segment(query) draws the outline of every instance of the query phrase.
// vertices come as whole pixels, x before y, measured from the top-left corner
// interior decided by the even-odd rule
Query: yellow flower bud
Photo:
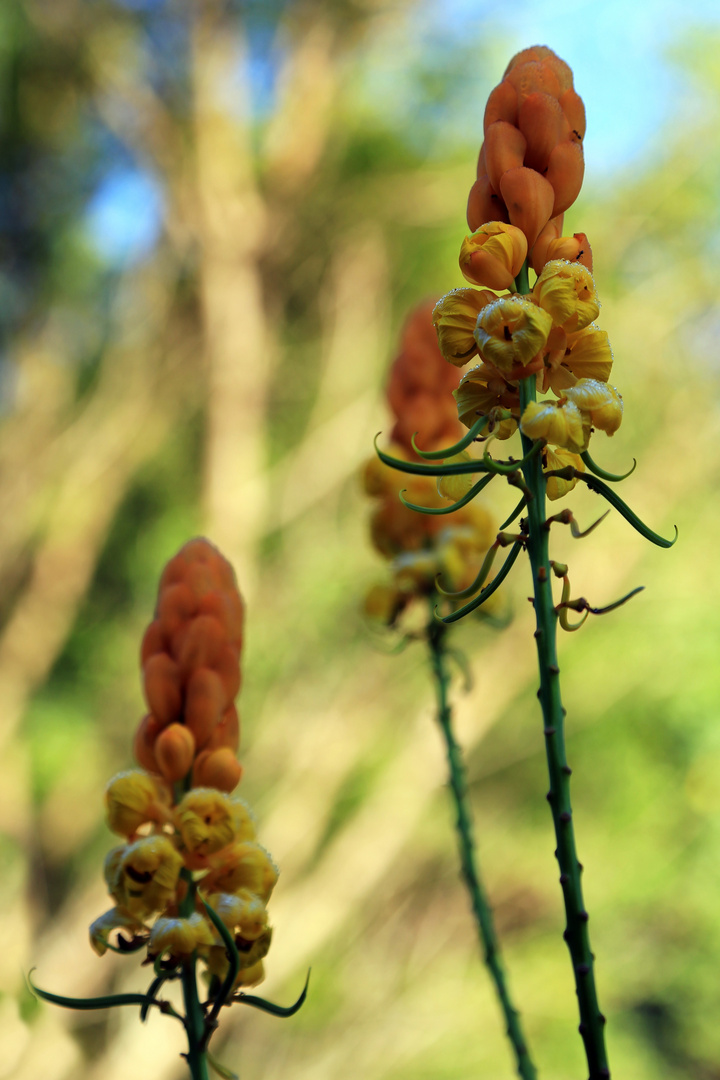
[[[169,819],[170,793],[150,774],[141,770],[128,770],[117,775],[108,782],[105,795],[109,828],[120,835],[128,837],[135,833],[141,825],[151,821],[160,822]]]
[[[260,897],[266,903],[278,879],[279,871],[268,852],[259,843],[249,841],[235,844],[217,857],[218,863],[202,881],[203,891],[227,893],[236,893],[246,889]]]
[[[497,299],[480,313],[475,331],[475,338],[481,355],[501,372],[508,374],[518,365],[525,366],[536,356],[546,343],[552,326],[552,316],[523,296],[514,295]]]
[[[196,911],[187,918],[171,917],[163,916],[157,919],[151,931],[148,946],[148,956],[157,957],[167,952],[177,958],[188,957],[200,946],[213,946],[216,937],[204,917]]]
[[[511,287],[525,260],[528,248],[526,236],[520,229],[513,225],[493,220],[484,224],[463,241],[459,258],[460,268],[465,278],[473,284],[496,290],[503,290]]]
[[[116,866],[114,881],[110,882],[111,892],[120,907],[132,915],[143,918],[166,907],[174,897],[183,860],[168,837],[163,834],[141,838],[126,847],[119,858],[117,851],[111,852],[107,862]]]
[[[532,440],[540,439],[576,453],[581,452],[587,448],[590,423],[585,420],[579,407],[571,401],[546,401],[528,403],[521,417],[520,426],[522,432]]]
[[[551,315],[554,323],[569,332],[580,330],[589,325],[598,316],[599,308],[593,279],[589,270],[579,263],[559,259],[546,263],[533,289],[532,296],[535,302],[543,309]]]
[[[194,855],[207,856],[219,851],[237,839],[252,839],[254,835],[252,817],[245,803],[239,799],[231,799],[228,795],[213,788],[199,787],[187,792],[175,810],[175,823],[187,851]]]
[[[618,429],[622,421],[623,407],[621,395],[613,386],[595,379],[580,379],[574,386],[565,391],[565,395],[569,401],[575,404],[581,411],[589,416],[592,423],[595,427],[611,435]]]
[[[497,299],[494,293],[488,290],[464,289],[455,289],[440,299],[433,310],[432,318],[438,337],[438,345],[444,358],[457,367],[462,367],[477,353],[478,347],[473,336],[479,313],[489,304]]]
[[[585,472],[585,467],[583,461],[578,455],[564,449],[558,448],[554,450],[548,447],[545,452],[545,459],[544,472],[558,470],[570,466],[580,472]],[[559,499],[573,489],[579,481],[574,477],[568,480],[552,476],[547,479],[546,492],[548,498],[552,501]]]

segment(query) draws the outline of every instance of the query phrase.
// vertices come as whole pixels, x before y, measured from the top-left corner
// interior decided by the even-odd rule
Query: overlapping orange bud
[[[387,399],[396,420],[390,436],[392,441],[412,453],[411,438],[417,433],[418,443],[424,450],[454,442],[459,437],[460,431],[451,393],[458,383],[458,375],[446,364],[440,351],[433,323],[434,302],[430,301],[417,306],[407,319],[402,333],[400,351],[391,368],[387,389]]]
[[[508,221],[522,230],[531,249],[550,220],[562,214],[576,199],[582,183],[584,168],[582,141],[585,131],[585,114],[582,101],[573,88],[572,70],[546,46],[536,46],[519,52],[510,62],[501,83],[490,94],[484,117],[484,143],[479,156],[476,182],[471,189],[468,205],[468,223],[473,232],[488,221]]]
[[[239,742],[239,721],[233,701],[240,687],[240,655],[243,633],[243,607],[231,566],[207,540],[199,538],[189,542],[166,566],[160,582],[155,618],[146,631],[141,649],[144,689],[150,713],[142,722],[135,737],[134,751],[139,764],[173,783],[185,777],[202,756],[202,783],[214,785],[209,777],[221,778],[221,790],[232,790],[241,777],[240,765],[228,766],[228,754],[233,758]]]

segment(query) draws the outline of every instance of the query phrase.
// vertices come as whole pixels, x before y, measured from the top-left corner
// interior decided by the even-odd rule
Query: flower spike
[[[453,445],[444,449],[433,451],[423,451],[418,448],[415,441],[416,432],[411,438],[411,445],[416,454],[425,460],[431,461],[436,460],[442,460],[460,453],[468,447],[482,432],[491,419],[487,414],[479,417],[475,423],[463,437]]]
[[[618,482],[624,480],[634,472],[637,465],[637,459],[633,458],[633,466],[624,474],[619,475],[608,472],[596,464],[586,449],[579,455],[589,470],[602,480],[613,482]]]

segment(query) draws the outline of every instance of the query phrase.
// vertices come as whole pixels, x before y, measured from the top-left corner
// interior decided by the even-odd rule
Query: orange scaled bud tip
[[[508,170],[522,167],[527,144],[525,137],[519,129],[511,124],[504,121],[497,121],[488,127],[485,137],[485,161],[487,173],[492,188],[496,191],[500,190],[500,182],[503,176]]]
[[[570,138],[570,125],[557,99],[550,95],[535,91],[525,99],[519,109],[518,125],[527,142],[527,147],[523,163],[541,173],[546,170],[550,156],[556,145],[563,139]]]
[[[555,192],[550,182],[536,171],[526,167],[520,167],[508,171],[503,175],[500,185],[500,192],[507,206],[511,223],[520,228],[527,238],[528,246],[532,247],[541,231],[554,214]]]
[[[164,725],[179,717],[182,705],[182,698],[180,686],[180,672],[177,664],[167,653],[163,652],[151,656],[144,665],[144,685],[146,700],[151,711]]]
[[[169,782],[173,783],[185,777],[191,768],[195,751],[195,740],[190,730],[182,724],[172,723],[159,734],[155,743],[154,751],[160,772]]]
[[[545,177],[554,190],[553,216],[564,212],[574,203],[581,189],[584,173],[584,161],[582,147],[577,141],[567,140],[557,144],[550,155]]]
[[[466,279],[475,284],[499,291],[510,287],[525,261],[528,247],[525,235],[515,226],[501,222],[490,222],[483,225],[462,243],[459,261],[461,270]]]
[[[498,193],[493,189],[487,176],[480,176],[471,188],[468,200],[467,213],[467,221],[470,229],[475,230],[483,224],[489,221],[500,220],[505,221],[509,220],[507,207]]]
[[[199,668],[192,672],[187,686],[185,706],[185,723],[194,736],[197,747],[202,748],[208,740],[230,702],[223,681],[217,672],[207,668]]]
[[[138,763],[145,769],[155,773],[159,771],[157,762],[154,753],[154,744],[163,726],[155,716],[149,714],[141,722],[134,737],[133,748],[133,754]]]

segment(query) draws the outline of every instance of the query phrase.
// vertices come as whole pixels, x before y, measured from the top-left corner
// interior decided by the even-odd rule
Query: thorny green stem
[[[537,1073],[527,1048],[519,1016],[510,998],[491,911],[477,868],[471,813],[468,800],[466,780],[461,751],[455,739],[452,727],[452,712],[447,698],[450,678],[447,665],[446,627],[432,616],[435,600],[431,597],[431,609],[427,632],[438,705],[437,717],[444,739],[449,769],[450,784],[457,817],[456,822],[462,872],[469,892],[485,961],[493,981],[507,1027],[507,1034],[514,1052],[518,1075],[525,1080],[535,1080]]]
[[[191,957],[182,963],[181,974],[185,1009],[185,1023],[188,1040],[188,1052],[186,1057],[192,1080],[209,1080],[206,1052],[204,1048],[206,1042],[205,1017],[198,998],[196,971],[196,956],[194,952]],[[180,905],[180,917],[188,918],[195,909],[195,899],[196,887],[193,881],[191,872],[183,868],[181,875],[187,883],[188,887],[187,893]]]
[[[589,1068],[589,1080],[607,1080],[610,1076],[604,1038],[605,1018],[599,1009],[588,929],[588,914],[584,907],[581,884],[582,867],[577,857],[569,789],[570,768],[567,764],[564,735],[564,710],[561,699],[556,643],[557,615],[553,602],[549,553],[549,529],[545,523],[545,481],[540,456],[533,456],[523,465],[523,475],[532,496],[528,503],[528,532],[527,547],[531,565],[536,619],[536,638],[540,676],[539,699],[542,707],[550,789],[547,796],[553,817],[557,846],[556,850],[566,914],[564,937],[570,951],[580,1012],[580,1033],[583,1039]],[[535,375],[520,381],[520,412],[535,398]],[[524,457],[532,447],[532,441],[522,435]]]

